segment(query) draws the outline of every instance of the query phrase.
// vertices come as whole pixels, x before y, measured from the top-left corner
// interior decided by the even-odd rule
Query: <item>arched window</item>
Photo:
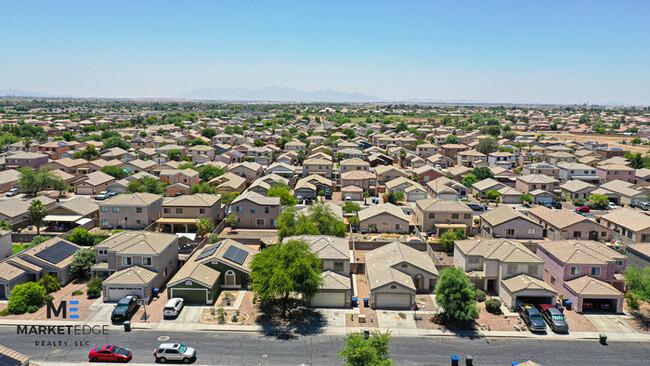
[[[236,277],[234,271],[230,270],[228,270],[225,275],[226,286],[227,285],[236,285]]]

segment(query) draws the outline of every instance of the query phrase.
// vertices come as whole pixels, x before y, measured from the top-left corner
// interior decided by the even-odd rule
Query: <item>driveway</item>
[[[385,328],[389,328],[399,334],[399,330],[404,329],[417,329],[417,326],[413,317],[413,312],[409,310],[397,311],[377,310],[377,317],[380,327]]]
[[[599,314],[584,314],[585,317],[597,328],[599,332],[612,333],[635,333],[637,332],[626,320],[629,316],[622,314],[608,314],[603,313]]]

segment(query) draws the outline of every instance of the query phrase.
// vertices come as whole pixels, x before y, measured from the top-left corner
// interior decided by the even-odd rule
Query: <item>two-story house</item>
[[[568,239],[599,240],[604,241],[609,239],[611,235],[612,230],[592,220],[573,211],[565,210],[556,211],[542,206],[537,206],[529,210],[529,216],[543,227],[544,231],[544,236],[555,240]]]
[[[420,144],[416,146],[416,154],[420,157],[425,159],[429,157],[439,153],[441,148],[437,145],[429,143],[423,143],[425,144]]]
[[[250,191],[246,191],[235,199],[231,205],[233,214],[237,215],[238,219],[237,227],[246,228],[275,228],[277,219],[281,212],[281,202],[280,197],[265,197],[255,192]]]
[[[628,265],[626,256],[600,243],[591,241],[551,241],[538,244],[537,254],[545,262],[543,279],[567,299],[573,302],[575,310],[579,312],[588,310],[599,311],[611,311],[619,313],[623,313],[623,293],[625,285],[625,281],[622,275]]]
[[[385,203],[371,206],[358,212],[358,216],[360,221],[360,232],[381,233],[402,233],[404,234],[409,232],[409,216],[405,214],[401,208],[390,203]]]
[[[454,231],[460,228],[467,233],[471,230],[473,223],[473,210],[463,203],[458,201],[447,200],[439,198],[426,198],[428,199],[419,200],[415,202],[414,216],[416,225],[423,231],[433,233],[438,236],[444,232],[450,230]]]
[[[408,174],[403,170],[394,166],[390,165],[381,165],[375,167],[375,173],[377,177],[377,181],[380,186],[391,180],[401,177],[409,178],[409,174]]]
[[[495,152],[488,154],[487,158],[488,166],[493,167],[502,167],[509,170],[515,168],[517,165],[517,155],[513,153],[509,152]]]
[[[103,300],[109,302],[115,302],[128,295],[136,295],[148,302],[153,295],[153,290],[162,286],[178,268],[178,239],[177,235],[144,231],[125,231],[113,235],[95,246],[96,264],[91,267],[91,276],[105,278],[103,285]]]
[[[247,183],[251,183],[253,181],[259,176],[261,175],[263,170],[261,165],[257,163],[253,162],[245,162],[241,163],[235,164],[228,168],[228,172],[235,174],[243,178],[245,178]]]
[[[24,167],[29,167],[37,169],[48,162],[48,155],[43,154],[39,153],[29,152],[19,152],[14,154],[11,154],[3,158],[4,163],[3,166],[6,169],[16,169]]]
[[[516,189],[524,193],[529,193],[536,190],[541,190],[546,191],[550,193],[555,193],[560,191],[559,186],[560,181],[559,180],[549,176],[540,174],[531,174],[517,177],[515,185],[515,189]]]
[[[559,170],[556,166],[543,162],[534,163],[523,165],[521,174],[524,175],[540,174],[552,177],[558,179],[559,177]]]
[[[630,183],[635,183],[635,169],[628,166],[617,164],[607,164],[603,165],[598,165],[596,169],[597,176],[602,180],[605,181],[621,180]]]
[[[627,242],[638,243],[646,243],[650,242],[650,216],[639,211],[622,208],[607,213],[607,214],[601,216],[600,221],[602,225],[612,230],[613,239],[619,240],[623,240]]]
[[[560,163],[556,166],[559,170],[559,177],[561,181],[578,180],[594,184],[598,184],[601,178],[597,174],[596,169],[588,165],[576,162],[572,163]]]
[[[321,175],[329,179],[333,178],[332,177],[332,162],[326,159],[318,158],[311,158],[303,161],[303,178],[313,174],[317,175]]]
[[[221,205],[221,196],[217,195],[201,193],[190,195],[183,195],[165,200],[162,205],[162,216],[156,222],[163,231],[174,233],[180,232],[187,233],[196,233],[198,220],[202,218],[209,218],[216,222],[223,217],[223,211]]]
[[[132,194],[121,194],[107,200],[98,203],[100,223],[102,228],[109,228],[132,229],[138,230],[146,227],[160,218],[162,210],[163,196],[149,193],[134,193]]]
[[[483,167],[487,166],[487,156],[484,154],[474,149],[471,150],[461,151],[457,153],[456,157],[457,161],[457,165],[461,166],[472,167]]]

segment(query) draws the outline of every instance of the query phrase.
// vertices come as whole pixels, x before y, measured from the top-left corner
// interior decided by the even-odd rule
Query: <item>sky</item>
[[[309,91],[328,89],[369,94],[392,100],[418,99],[493,102],[650,104],[650,0],[603,1],[460,1],[281,1],[31,1],[4,1],[0,13],[0,89],[12,88],[56,94],[95,97],[175,97],[200,88],[239,88],[258,89],[270,86],[289,87]]]

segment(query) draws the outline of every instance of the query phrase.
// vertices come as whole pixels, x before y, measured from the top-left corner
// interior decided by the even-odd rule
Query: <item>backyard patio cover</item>
[[[75,222],[80,219],[84,217],[80,215],[48,215],[43,218],[44,223],[45,222]]]

